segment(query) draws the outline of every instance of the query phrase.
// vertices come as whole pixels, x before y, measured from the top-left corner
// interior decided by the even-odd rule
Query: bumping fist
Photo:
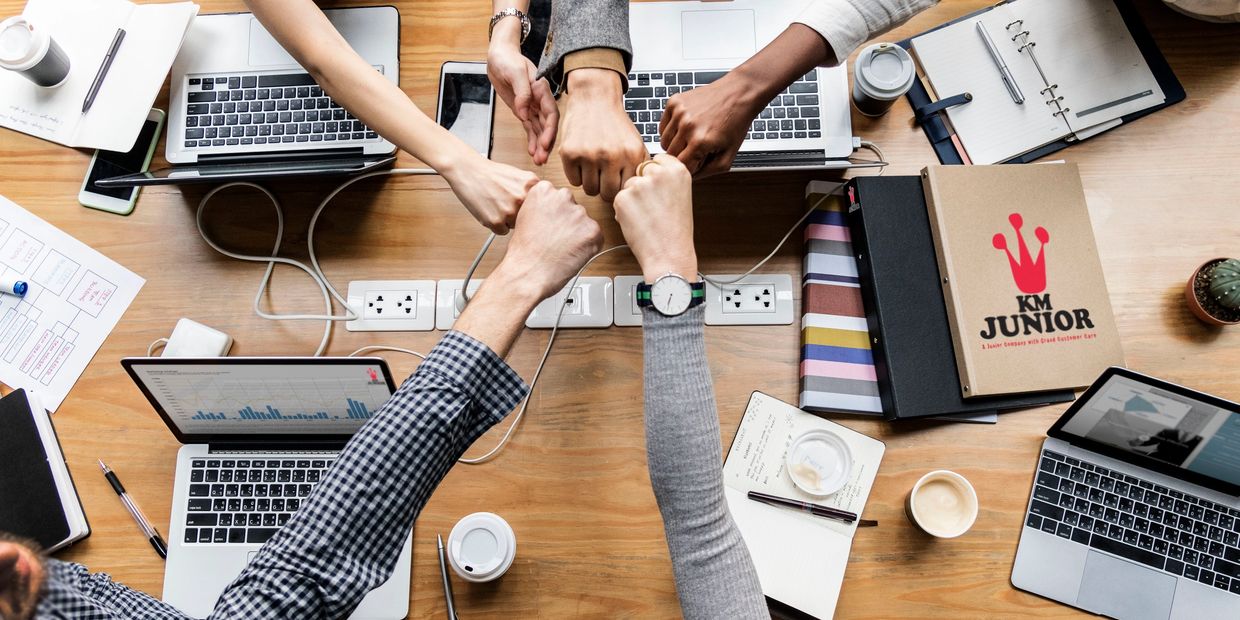
[[[497,268],[516,281],[533,286],[540,299],[544,299],[559,291],[582,267],[588,259],[600,251],[603,239],[601,228],[573,198],[568,189],[556,189],[550,182],[543,181],[536,184],[529,192],[517,216],[515,227],[504,258]]]
[[[646,282],[653,283],[655,279],[670,272],[678,274],[691,281],[697,280],[697,262],[693,239],[692,178],[687,168],[675,157],[661,154],[643,168],[640,176],[631,177],[614,200],[615,215],[627,242],[642,268]]]

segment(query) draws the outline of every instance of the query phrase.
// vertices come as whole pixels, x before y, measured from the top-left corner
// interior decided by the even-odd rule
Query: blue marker
[[[15,296],[24,297],[28,289],[28,283],[10,277],[0,278],[0,293],[10,294]]]

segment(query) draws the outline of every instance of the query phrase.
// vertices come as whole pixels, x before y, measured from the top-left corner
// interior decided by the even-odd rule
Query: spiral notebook
[[[1182,100],[1183,91],[1130,8],[1121,11],[1122,0],[1013,0],[966,17],[911,39],[911,48],[935,96],[940,100],[968,92],[970,101],[945,108],[946,115],[966,156],[974,165],[1006,162],[1056,143],[1070,144],[1108,130],[1139,114]],[[978,27],[987,32],[1024,99],[1020,104],[1006,86],[997,63],[988,50]]]

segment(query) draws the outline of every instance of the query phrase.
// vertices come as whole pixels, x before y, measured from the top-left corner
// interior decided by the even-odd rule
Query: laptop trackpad
[[[1089,552],[1076,604],[1089,611],[1116,618],[1133,619],[1165,620],[1169,617],[1177,581],[1175,577],[1097,552]]]
[[[682,53],[684,59],[714,59],[747,58],[753,55],[756,51],[755,16],[753,10],[698,10],[682,12]]]
[[[258,67],[275,65],[294,66],[298,64],[268,32],[255,17],[250,20],[249,55],[248,60],[250,65]]]

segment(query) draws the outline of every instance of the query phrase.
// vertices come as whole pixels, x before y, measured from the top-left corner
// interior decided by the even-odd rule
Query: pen
[[[1000,72],[1003,81],[1013,100],[1017,104],[1023,104],[1024,98],[1011,73],[982,22],[978,21],[976,24],[976,28],[986,47],[990,56]]]
[[[0,293],[14,295],[20,297],[24,297],[28,289],[28,285],[26,282],[10,277],[0,278]]]
[[[750,490],[747,495],[749,499],[770,505],[797,509],[819,517],[833,519],[849,523],[857,522],[860,518],[856,513],[793,499],[785,498]],[[869,520],[860,520],[857,526],[875,526],[878,522]]]
[[[114,36],[114,38],[88,91],[82,107],[82,113],[85,114],[91,107],[111,66],[117,52],[126,34],[124,29],[118,28]]]
[[[451,620],[457,620],[457,616],[455,611],[454,598],[449,577],[444,546],[442,536],[437,534],[438,557],[443,583],[448,619]]]
[[[167,559],[167,544],[126,491],[117,477],[109,467],[100,459],[98,463],[105,477],[118,495],[126,508],[147,537],[149,541],[161,558]]]

